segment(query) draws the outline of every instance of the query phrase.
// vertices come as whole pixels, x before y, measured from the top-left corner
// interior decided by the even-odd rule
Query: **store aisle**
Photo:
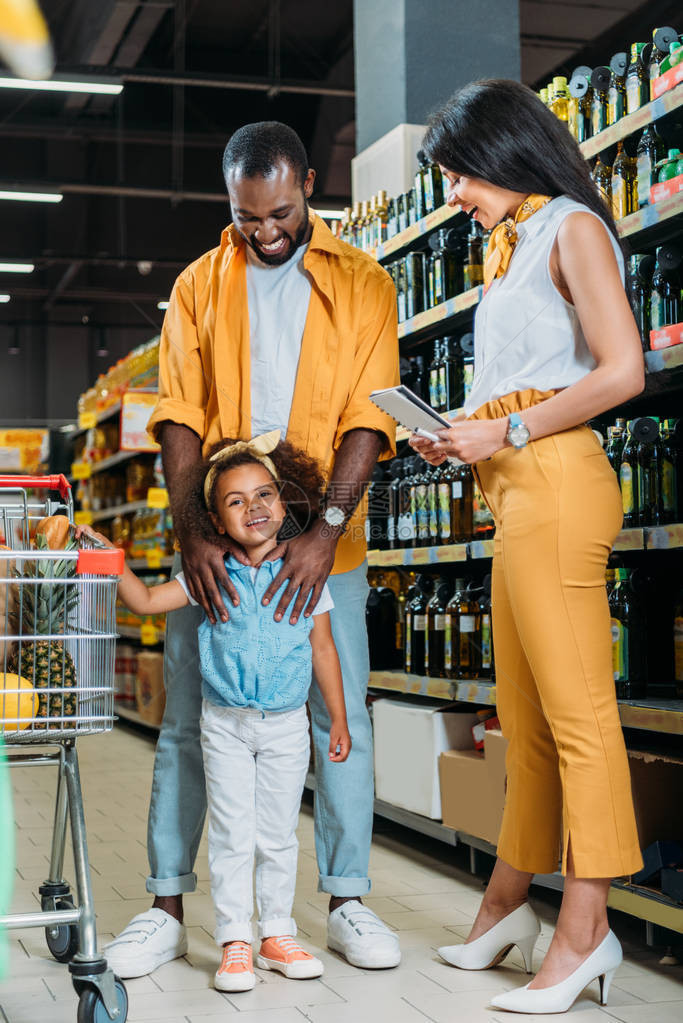
[[[466,933],[480,899],[481,881],[435,856],[417,852],[389,836],[379,836],[373,846],[371,873],[375,883],[368,904],[400,932],[404,961],[399,969],[377,973],[358,971],[325,949],[325,896],[318,893],[311,812],[306,807],[301,814],[299,880],[295,913],[303,940],[324,960],[326,973],[320,981],[298,982],[258,971],[255,991],[227,996],[211,987],[219,955],[211,937],[213,923],[204,838],[198,859],[199,893],[186,901],[191,950],[185,959],[166,965],[151,976],[128,982],[130,1023],[217,1023],[233,1016],[248,1023],[348,1023],[415,1023],[419,1021],[489,1023],[562,1018],[557,1016],[514,1016],[485,1008],[492,993],[526,983],[517,951],[499,969],[478,973],[461,972],[440,963],[434,948],[455,942]],[[120,726],[111,734],[88,738],[79,743],[99,936],[104,941],[150,903],[144,892],[146,815],[154,747],[148,738]],[[573,1023],[678,1023],[683,1017],[683,966],[663,967],[644,946],[623,941],[627,958],[613,986],[608,1011],[598,1007],[596,983],[580,1000],[569,1015]],[[11,978],[0,987],[0,1020],[4,1023],[76,1023],[76,1001],[67,969],[48,957],[42,930],[12,933]],[[35,893],[46,872],[55,778],[47,768],[14,772],[15,810],[18,825],[17,870],[14,911],[36,909]],[[534,900],[544,925],[540,948],[548,948],[555,910]],[[67,878],[74,875],[67,857]]]

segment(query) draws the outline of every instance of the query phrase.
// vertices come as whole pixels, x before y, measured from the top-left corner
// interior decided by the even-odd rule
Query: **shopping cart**
[[[0,917],[0,925],[9,928],[44,927],[49,950],[58,961],[68,963],[79,1001],[77,1023],[125,1023],[129,1004],[124,984],[115,976],[98,950],[76,741],[78,736],[107,732],[113,728],[113,682],[116,631],[115,612],[117,578],[123,570],[123,552],[76,543],[71,529],[64,549],[52,550],[35,529],[41,518],[62,512],[73,523],[73,504],[70,485],[64,476],[28,477],[0,475],[0,697],[0,732],[7,748],[10,767],[55,765],[58,776],[49,876],[39,888],[41,911]],[[62,873],[68,816],[71,828],[77,899],[77,906]],[[30,746],[58,746],[57,751],[21,749]],[[48,491],[46,500],[28,493]],[[60,500],[49,498],[49,492],[59,492]]]

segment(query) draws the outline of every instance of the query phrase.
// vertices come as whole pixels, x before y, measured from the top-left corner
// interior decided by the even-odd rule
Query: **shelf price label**
[[[88,510],[82,510],[74,512],[74,521],[75,525],[87,525],[89,526],[93,524],[93,513]]]
[[[78,480],[90,479],[92,472],[92,467],[91,463],[85,462],[73,462],[71,468],[71,474],[73,479]]]
[[[150,623],[143,623],[140,628],[140,640],[143,645],[154,645],[159,642],[158,635],[158,631],[154,625]]]
[[[168,492],[166,488],[154,487],[148,488],[147,497],[147,507],[155,509],[163,509],[167,508],[169,503],[168,496]]]
[[[97,416],[95,411],[85,411],[87,412],[80,413],[78,419],[78,425],[81,430],[93,429],[97,424]]]
[[[159,569],[161,568],[163,552],[160,548],[146,550],[145,555],[148,568],[153,569]]]

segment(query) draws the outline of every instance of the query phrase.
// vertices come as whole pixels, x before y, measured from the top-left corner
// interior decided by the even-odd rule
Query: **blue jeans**
[[[341,665],[352,750],[347,762],[337,765],[328,760],[329,718],[317,685],[311,687],[309,702],[311,712],[316,765],[315,830],[320,890],[335,896],[363,896],[371,889],[368,874],[373,815],[374,785],[372,731],[366,707],[369,661],[365,613],[368,591],[366,562],[352,571],[328,577],[328,585],[336,607],[329,614]],[[148,850],[150,869],[146,890],[156,895],[169,896],[195,891],[197,880],[193,868],[206,814],[206,795],[199,726],[202,703],[197,634],[203,613],[201,608],[187,607],[167,615],[164,672],[166,708],[157,746],[148,822]],[[173,575],[180,571],[180,557],[176,554]]]

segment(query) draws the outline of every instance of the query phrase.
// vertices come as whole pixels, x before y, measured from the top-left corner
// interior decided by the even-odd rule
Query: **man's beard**
[[[309,225],[309,210],[307,202],[304,200],[304,212],[303,217],[294,237],[284,231],[281,232],[282,237],[286,238],[289,244],[281,254],[274,255],[270,255],[264,252],[252,238],[247,240],[252,249],[256,254],[260,261],[269,266],[279,266],[289,261],[297,250],[302,244],[305,238]]]

